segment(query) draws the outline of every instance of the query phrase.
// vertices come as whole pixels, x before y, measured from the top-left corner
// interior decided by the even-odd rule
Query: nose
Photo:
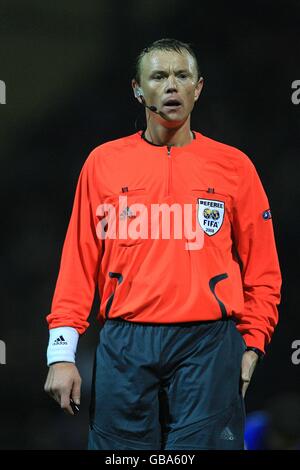
[[[175,77],[172,75],[170,75],[166,83],[166,92],[169,93],[176,91],[177,91],[177,83]]]

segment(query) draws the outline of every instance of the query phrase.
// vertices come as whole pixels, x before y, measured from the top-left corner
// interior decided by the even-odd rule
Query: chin
[[[173,126],[182,124],[187,120],[188,116],[182,116],[179,114],[172,113],[167,115],[167,118],[162,118],[162,122],[164,122],[164,124],[169,123],[169,125],[171,124],[173,128]]]
[[[187,118],[187,116],[181,118],[181,117],[176,116],[175,118],[175,116],[167,120],[164,120],[164,122],[169,124],[170,125],[166,127],[178,127],[182,125],[186,122]]]

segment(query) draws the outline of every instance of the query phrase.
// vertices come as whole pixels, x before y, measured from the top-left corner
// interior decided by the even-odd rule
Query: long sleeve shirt
[[[238,149],[211,139],[198,132],[193,132],[194,138],[191,143],[181,147],[158,146],[147,142],[140,132],[102,144],[93,150],[83,165],[78,182],[71,216],[62,252],[60,268],[50,313],[46,316],[50,329],[65,326],[75,328],[79,334],[85,333],[96,287],[101,300],[98,318],[102,325],[107,318],[120,317],[128,321],[150,323],[174,323],[225,319],[232,316],[247,345],[265,351],[278,320],[278,306],[280,299],[281,277],[275,243],[269,202],[254,166],[249,158]]]

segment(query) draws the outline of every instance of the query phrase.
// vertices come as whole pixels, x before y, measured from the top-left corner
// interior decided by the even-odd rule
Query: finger
[[[68,388],[64,388],[62,391],[60,399],[60,405],[64,412],[68,413],[66,414],[74,415],[72,408],[70,404],[70,391],[69,386]]]
[[[49,369],[46,380],[44,387],[44,391],[49,394],[51,390],[52,373],[51,369]]]
[[[81,393],[81,381],[80,376],[79,378],[75,380],[73,386],[72,390],[71,397],[76,405],[80,405]]]
[[[246,392],[248,388],[249,384],[249,382],[243,382],[242,390],[242,394],[243,398],[245,398]]]
[[[251,379],[250,375],[248,370],[242,370],[241,378],[242,378],[243,383],[249,383]]]
[[[48,393],[59,405],[60,403],[60,390],[54,384],[54,374],[52,373],[49,378],[49,388]]]
[[[243,382],[247,382],[249,383],[251,378],[250,369],[251,365],[248,360],[248,356],[246,355],[244,355],[242,360],[241,369],[241,378]]]
[[[65,408],[63,408],[63,410],[65,414],[74,416],[74,413],[70,405],[69,405]]]
[[[49,389],[49,394],[60,406],[61,402],[61,395],[60,390],[52,385],[50,391]]]
[[[50,370],[48,375],[44,389],[54,400],[60,404],[60,394],[58,390],[53,386],[54,380],[54,375],[52,371],[53,370]]]

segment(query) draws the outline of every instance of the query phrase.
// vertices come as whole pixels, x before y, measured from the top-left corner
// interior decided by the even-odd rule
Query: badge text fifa
[[[6,363],[6,345],[4,341],[0,340],[0,365],[5,365]]]
[[[0,80],[0,104],[6,104],[6,85],[4,81]]]

